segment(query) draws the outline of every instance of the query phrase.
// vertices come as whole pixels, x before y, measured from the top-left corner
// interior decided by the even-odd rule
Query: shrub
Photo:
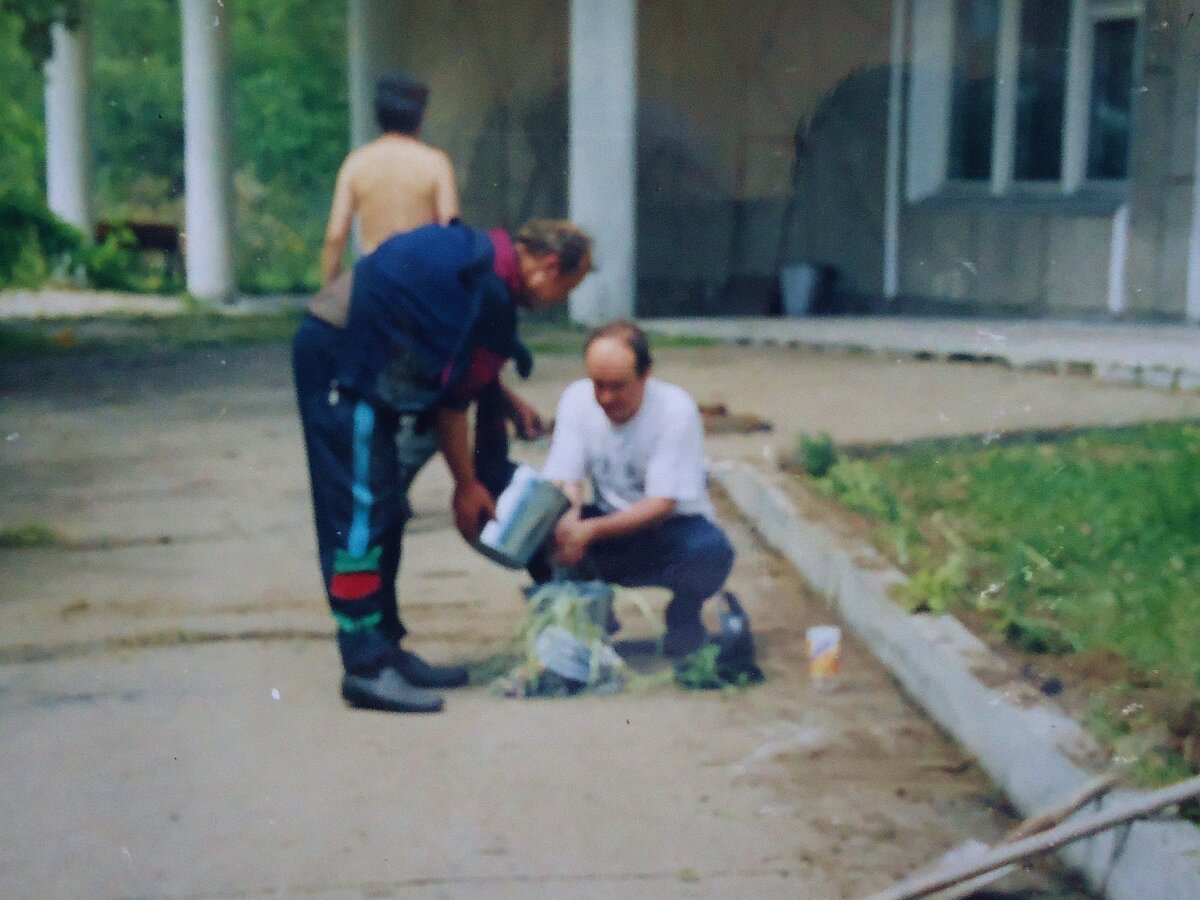
[[[117,224],[110,231],[102,243],[85,249],[83,256],[88,281],[92,286],[103,289],[139,293],[174,293],[184,289],[180,273],[174,271],[165,254],[143,251],[138,245],[136,237],[130,228]]]
[[[0,287],[37,287],[54,272],[72,270],[78,265],[83,245],[83,234],[54,215],[40,199],[20,191],[9,191],[0,196]]]
[[[236,284],[239,290],[248,294],[311,293],[320,286],[319,253],[323,238],[324,219],[314,213],[306,199],[290,194],[282,178],[268,185],[258,179],[252,167],[248,166],[238,172],[235,178],[235,193],[237,205],[237,239],[235,249]]]
[[[131,231],[124,227],[117,227],[112,230],[104,242],[90,249],[87,255],[86,269],[89,281],[95,287],[113,290],[136,290],[134,271],[136,263],[136,242]]]

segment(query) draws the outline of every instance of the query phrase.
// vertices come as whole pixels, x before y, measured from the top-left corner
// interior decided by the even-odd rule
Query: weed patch
[[[20,526],[0,529],[0,549],[21,549],[56,546],[60,541],[59,536],[49,527],[39,524],[27,524]]]
[[[838,461],[838,456],[831,436],[825,431],[813,436],[801,433],[798,441],[797,454],[798,460],[808,474],[815,478],[823,478]]]
[[[1013,647],[1036,655],[1107,651],[1136,671],[1156,673],[1165,688],[1185,705],[1200,695],[1200,424],[1168,423],[1126,429],[1076,432],[1059,438],[981,445],[977,439],[875,453],[868,459],[837,459],[814,484],[820,491],[878,522],[875,541],[910,577],[898,598],[912,611],[970,610]],[[1200,717],[1190,725],[1169,740],[1124,715],[1106,729],[1127,756],[1139,758],[1155,778],[1176,774],[1179,766],[1200,771]]]

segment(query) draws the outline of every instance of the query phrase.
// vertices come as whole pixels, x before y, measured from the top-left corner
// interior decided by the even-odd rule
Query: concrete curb
[[[712,473],[745,517],[826,598],[928,714],[974,755],[1021,812],[1028,816],[1067,798],[1096,774],[1088,764],[1104,758],[1099,746],[1079,725],[1033,691],[952,616],[909,615],[889,599],[889,591],[905,577],[892,567],[880,568],[878,554],[867,546],[851,549],[822,526],[803,519],[771,476],[744,463],[726,462],[714,466]],[[1092,888],[1115,900],[1200,897],[1200,829],[1184,821],[1140,821],[1128,828],[1115,828],[1060,850],[1066,863],[1084,874]],[[1109,795],[1114,801],[1136,795],[1126,790]],[[997,687],[986,686],[980,674]]]

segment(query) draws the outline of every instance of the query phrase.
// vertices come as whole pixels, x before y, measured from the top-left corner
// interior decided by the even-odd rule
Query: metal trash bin
[[[781,267],[778,272],[782,315],[796,317],[825,314],[840,311],[835,300],[836,270],[832,265],[812,263],[796,263]]]
[[[820,280],[820,271],[816,265],[808,264],[797,264],[782,267],[779,273],[783,314],[789,316],[805,316],[812,312]]]

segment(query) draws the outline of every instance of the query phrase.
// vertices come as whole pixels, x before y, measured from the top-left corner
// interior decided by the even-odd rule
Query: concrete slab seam
[[[804,519],[770,475],[745,463],[721,462],[711,472],[741,512],[767,542],[793,564],[933,719],[973,754],[1024,815],[1030,815],[1073,793],[1096,773],[1086,762],[1102,755],[1098,744],[1074,721],[1050,703],[1017,690],[1022,684],[1013,672],[1011,683],[996,688],[985,685],[974,673],[982,668],[994,673],[1010,669],[953,617],[909,614],[890,599],[889,590],[906,579],[896,569],[861,569],[854,561],[863,549],[851,548],[820,524]],[[1059,855],[1086,877],[1092,887],[1113,900],[1200,897],[1200,829],[1186,821],[1140,821],[1129,827],[1113,829],[1064,848]],[[1133,796],[1131,791],[1113,793],[1110,800]]]

